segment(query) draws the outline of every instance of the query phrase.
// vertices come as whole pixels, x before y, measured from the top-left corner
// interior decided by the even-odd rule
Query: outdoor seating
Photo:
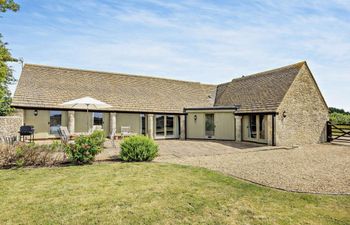
[[[74,135],[69,134],[71,133],[69,132],[67,127],[61,126],[60,126],[58,130],[58,133],[63,144],[64,142],[65,144],[69,142],[73,136]]]
[[[100,125],[94,125],[91,130],[91,134],[92,133],[97,130],[103,130],[102,126]]]
[[[129,126],[121,126],[121,130],[120,137],[122,138],[136,135],[138,134],[131,132],[131,127]]]
[[[4,143],[8,145],[13,145],[17,140],[17,136],[0,136],[0,143]]]
[[[24,140],[23,141],[23,142],[25,141],[25,137],[28,136],[29,136],[29,141],[31,142],[33,141],[34,143],[34,135],[35,129],[34,131],[34,126],[29,125],[25,125],[20,127],[20,131],[18,132],[20,135],[20,141]]]

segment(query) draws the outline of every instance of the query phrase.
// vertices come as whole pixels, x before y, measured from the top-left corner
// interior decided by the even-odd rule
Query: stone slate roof
[[[74,69],[27,64],[24,67],[16,89],[12,103],[13,107],[66,108],[59,105],[63,102],[83,97],[88,96],[107,103],[114,107],[105,110],[112,111],[156,112],[179,113],[183,113],[183,109],[188,107],[213,106],[216,85],[207,85],[198,83],[151,77],[102,72]]]
[[[225,106],[240,105],[238,112],[275,112],[282,101],[285,95],[301,68],[306,62],[301,62],[295,64],[247,76],[244,76],[240,78],[234,79],[231,82],[222,84],[217,86],[217,92],[214,106]]]
[[[301,68],[307,62],[301,62],[295,64],[235,79],[230,82],[217,85],[209,85],[199,83],[143,76],[74,69],[28,64],[23,68],[12,103],[13,107],[54,108],[66,108],[59,105],[63,102],[87,96],[103,101],[113,106],[105,110],[110,111],[177,113],[183,113],[184,108],[196,108],[240,105],[238,112],[275,112]]]

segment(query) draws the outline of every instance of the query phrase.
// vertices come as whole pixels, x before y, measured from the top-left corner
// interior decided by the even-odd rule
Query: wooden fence
[[[335,141],[337,142],[341,142],[350,143],[350,124],[333,124],[330,122],[328,122],[327,125],[327,141],[330,142]]]

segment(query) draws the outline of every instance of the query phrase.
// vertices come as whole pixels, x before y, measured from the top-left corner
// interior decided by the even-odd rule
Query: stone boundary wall
[[[7,136],[18,136],[18,132],[23,123],[23,118],[18,116],[2,116],[4,117],[0,117],[0,137]]]

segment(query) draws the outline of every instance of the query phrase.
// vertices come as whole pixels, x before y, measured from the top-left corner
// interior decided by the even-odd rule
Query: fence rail
[[[328,142],[335,141],[339,142],[343,142],[350,143],[350,124],[334,124],[330,122],[327,122],[327,138]]]

